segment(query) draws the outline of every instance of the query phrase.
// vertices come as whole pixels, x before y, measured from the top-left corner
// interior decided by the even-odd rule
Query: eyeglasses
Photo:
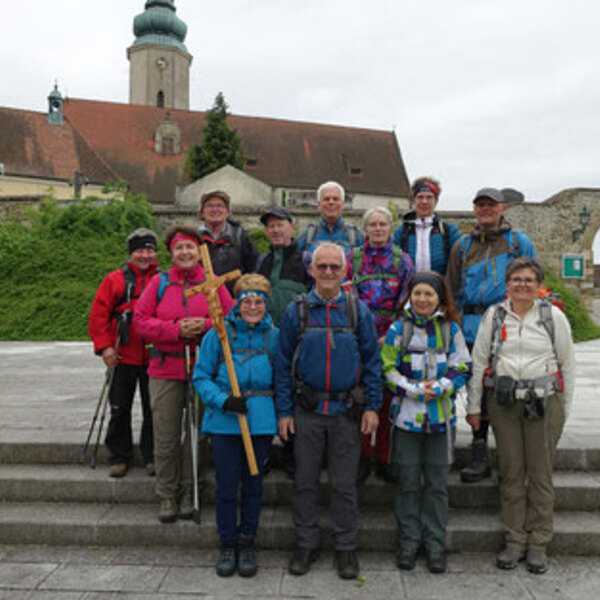
[[[342,264],[333,264],[322,263],[314,265],[318,271],[323,273],[327,271],[328,269],[335,273],[339,272],[342,268]]]
[[[225,204],[221,202],[218,202],[214,203],[206,203],[204,206],[205,209],[225,209],[227,208]]]
[[[530,287],[536,284],[537,280],[533,278],[532,278],[510,277],[509,282],[515,285],[524,285]]]

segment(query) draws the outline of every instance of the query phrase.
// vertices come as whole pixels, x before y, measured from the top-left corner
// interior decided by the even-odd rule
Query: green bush
[[[26,225],[14,221],[0,222],[0,266],[3,284],[0,296],[0,340],[87,340],[87,323],[91,304],[98,286],[107,273],[124,263],[127,258],[126,237],[136,227],[155,228],[151,207],[142,195],[118,200],[87,199],[64,208],[59,207],[55,199],[46,199],[39,208],[28,211]]]
[[[579,294],[565,286],[564,282],[552,270],[547,269],[544,283],[554,292],[559,293],[564,303],[564,311],[571,325],[573,338],[575,342],[583,341],[600,337],[600,327],[593,322],[589,314],[585,308]]]

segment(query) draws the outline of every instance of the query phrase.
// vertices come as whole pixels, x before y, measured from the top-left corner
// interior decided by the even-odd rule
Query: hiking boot
[[[358,468],[357,477],[357,485],[362,485],[366,480],[369,476],[371,472],[371,457],[361,454]]]
[[[359,566],[355,551],[335,551],[335,559],[338,575],[342,579],[356,579],[359,574]]]
[[[516,544],[507,544],[504,550],[501,551],[496,557],[496,565],[499,569],[508,570],[516,568],[519,561],[522,561],[525,557],[525,553],[523,548]]]
[[[395,475],[395,470],[393,466],[387,463],[377,462],[375,470],[375,475],[380,479],[387,483],[395,483],[396,480]]]
[[[296,547],[288,565],[288,572],[293,575],[300,576],[309,573],[312,563],[316,561],[318,557],[318,551],[313,549],[307,549]]]
[[[228,545],[226,546],[221,546],[219,558],[216,567],[216,572],[219,577],[228,577],[233,575],[236,571],[237,561],[236,550],[233,545]]]
[[[401,546],[397,552],[396,557],[396,563],[399,569],[404,570],[413,570],[415,567],[417,555],[417,549]]]
[[[527,552],[526,568],[530,573],[537,574],[544,574],[548,569],[548,565],[547,556],[544,548],[538,547],[530,547]]]
[[[426,561],[427,567],[430,572],[434,574],[440,574],[446,572],[447,566],[447,561],[446,552],[443,550],[427,550],[426,553]]]
[[[166,498],[161,500],[159,509],[158,518],[160,522],[165,523],[171,523],[176,521],[178,514],[177,509],[177,505],[174,499],[170,498]]]
[[[472,463],[469,465],[461,469],[460,473],[461,481],[468,483],[475,483],[491,476],[491,469],[488,460],[487,444],[485,440],[481,439],[478,439],[473,441],[471,448],[472,452]]]
[[[192,519],[194,514],[193,492],[191,490],[187,491],[184,491],[179,505],[179,518],[186,520]]]
[[[113,478],[120,478],[124,477],[127,473],[128,469],[128,465],[125,463],[119,463],[110,465],[109,472],[109,476]]]
[[[155,466],[153,462],[147,462],[145,466],[145,471],[148,476],[155,476],[156,472],[155,470]]]
[[[240,576],[245,577],[253,577],[257,572],[258,568],[253,538],[242,536],[241,535],[238,546],[238,558],[237,571]]]

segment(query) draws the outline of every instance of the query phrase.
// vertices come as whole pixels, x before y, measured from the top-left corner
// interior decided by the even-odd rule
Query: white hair
[[[322,194],[325,190],[333,188],[338,190],[342,201],[345,202],[345,191],[343,187],[338,183],[334,181],[327,181],[319,186],[317,193],[317,201],[320,202]]]
[[[388,221],[390,225],[393,223],[393,216],[389,209],[385,208],[387,207],[380,206],[369,208],[364,214],[362,219],[363,229],[365,229],[367,225],[369,220],[373,215],[378,213],[383,215]]]
[[[344,249],[341,245],[335,243],[330,241],[321,241],[316,247],[312,254],[311,261],[311,265],[314,265],[316,263],[317,255],[321,253],[322,250],[328,249],[332,249],[339,253],[342,259],[342,266],[346,266],[346,257]]]

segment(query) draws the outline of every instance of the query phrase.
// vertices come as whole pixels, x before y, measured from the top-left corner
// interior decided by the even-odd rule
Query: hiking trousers
[[[407,549],[416,550],[422,546],[429,551],[439,552],[445,550],[445,541],[448,518],[448,493],[447,488],[448,464],[447,433],[421,433],[395,428],[393,435],[393,451],[392,460],[396,470],[395,514],[400,530],[400,545]]]
[[[136,388],[139,380],[139,386],[143,417],[139,443],[141,454],[145,464],[153,462],[153,428],[148,383],[147,366],[120,364],[115,368],[109,393],[110,409],[110,419],[105,440],[109,455],[109,464],[130,464],[133,459],[133,439],[131,421],[131,414]]]
[[[316,412],[308,412],[297,405],[294,415],[296,432],[294,447],[296,466],[294,482],[293,511],[297,546],[306,549],[316,549],[320,546],[319,515],[319,482],[322,463],[326,451],[328,476],[331,487],[331,518],[333,526],[333,540],[334,550],[341,551],[355,550],[358,512],[357,503],[357,476],[362,436],[360,432],[359,424],[345,414],[324,415]]]
[[[496,440],[500,482],[501,510],[501,521],[505,534],[505,542],[523,547],[546,547],[551,540],[553,532],[554,492],[552,474],[556,449],[565,421],[564,404],[556,393],[548,397],[546,404],[546,414],[543,419],[531,420],[524,416],[524,399],[517,399],[512,407],[499,406],[493,397],[487,402],[490,419]]]
[[[190,438],[190,429],[187,412],[187,380],[161,379],[150,377],[149,386],[152,408],[154,431],[154,459],[156,474],[156,493],[159,498],[176,500],[181,493],[192,493],[192,462]],[[198,455],[199,482],[204,481],[207,465],[207,437],[199,434]],[[200,402],[199,424],[202,420],[203,406]]]

